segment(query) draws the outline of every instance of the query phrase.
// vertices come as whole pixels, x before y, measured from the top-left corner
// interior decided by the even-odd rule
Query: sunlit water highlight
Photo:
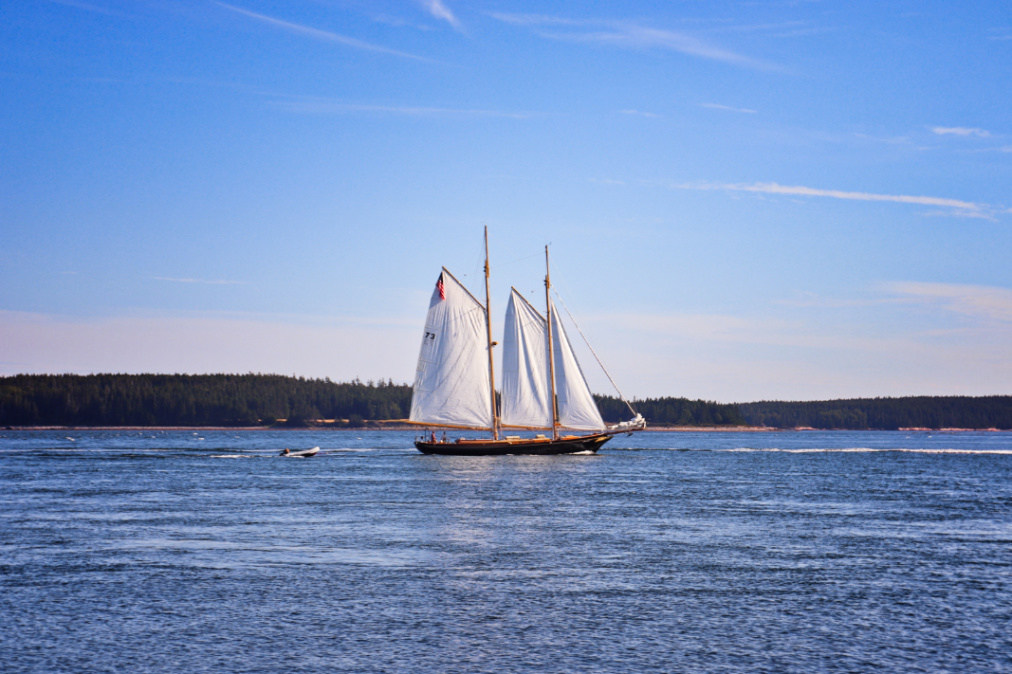
[[[9,432],[0,434],[0,670],[5,672],[118,671],[355,672],[1012,671],[1012,433],[646,433],[614,440],[595,456],[477,458],[424,456],[412,449],[412,433],[328,432]],[[322,453],[310,459],[276,457],[279,449],[318,446]]]

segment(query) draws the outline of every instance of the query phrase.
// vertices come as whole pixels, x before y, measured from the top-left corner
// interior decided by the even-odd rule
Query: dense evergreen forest
[[[101,374],[97,375],[19,375],[0,378],[0,426],[238,426],[271,425],[282,419],[290,426],[304,426],[316,419],[342,419],[354,426],[366,420],[397,419],[406,417],[410,409],[411,388],[390,382],[336,383],[326,379],[309,379],[275,375],[250,374],[240,375],[218,374],[214,375]]]
[[[359,426],[370,422],[404,419],[410,413],[411,387],[390,381],[337,383],[330,380],[260,374],[172,375],[99,374],[95,375],[20,375],[0,377],[0,426],[249,426],[282,424],[295,427],[313,425],[320,419],[337,420],[333,427]],[[767,402],[728,404],[668,397],[633,401],[634,407],[654,426],[761,426],[781,428],[809,427],[823,429],[970,428],[1012,429],[1012,396],[983,397],[906,397],[807,402]],[[605,422],[614,423],[631,417],[625,402],[610,396],[595,396]]]
[[[965,396],[937,397],[917,397],[883,398],[804,402],[762,402],[739,404],[738,408],[749,425],[789,428],[808,427],[821,429],[892,430],[903,428],[938,428],[1012,429],[1012,396],[969,397]]]
[[[738,426],[747,424],[736,405],[668,397],[632,401],[633,408],[645,418],[650,425],[669,426]],[[627,420],[632,416],[626,404],[620,399],[608,396],[594,396],[604,421],[611,423]]]
[[[240,426],[273,425],[283,418],[285,426],[307,426],[320,419],[340,420],[335,426],[361,425],[367,421],[406,419],[410,411],[411,389],[406,385],[355,381],[348,383],[265,374],[215,375],[100,374],[96,375],[19,375],[0,378],[0,426]],[[683,399],[667,398],[636,402],[636,407],[651,423],[663,425],[739,425],[745,423],[735,406]],[[603,418],[611,424],[631,417],[624,403],[613,397],[597,397]]]

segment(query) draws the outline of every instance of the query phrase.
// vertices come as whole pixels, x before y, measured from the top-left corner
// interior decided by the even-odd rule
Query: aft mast
[[[546,290],[546,310],[547,334],[549,361],[550,406],[551,410],[553,438],[557,440],[559,436],[559,418],[555,387],[554,354],[554,345],[552,331],[552,304],[550,294],[551,285],[550,280],[549,253],[548,245],[545,246],[546,266],[545,286]]]
[[[490,274],[487,225],[484,229],[485,249],[485,262],[484,269],[485,275],[486,301],[485,305],[487,336],[487,348],[489,364],[490,395],[491,401],[492,432],[494,441],[499,439],[500,418],[497,411],[495,390],[494,361],[493,347],[497,344],[492,340],[489,281]]]

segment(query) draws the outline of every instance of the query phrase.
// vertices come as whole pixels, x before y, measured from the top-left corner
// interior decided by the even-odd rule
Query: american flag
[[[439,292],[440,299],[445,301],[446,297],[443,281],[443,277],[442,273],[437,281],[436,286]]]

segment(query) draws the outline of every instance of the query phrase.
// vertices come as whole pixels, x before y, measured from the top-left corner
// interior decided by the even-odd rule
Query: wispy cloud
[[[750,114],[754,114],[758,112],[753,109],[736,107],[715,103],[700,103],[699,106],[704,108]]]
[[[941,197],[905,195],[896,195],[824,189],[802,186],[793,186],[770,183],[735,184],[698,182],[673,185],[679,189],[704,190],[720,190],[797,196],[820,197],[847,200],[878,202],[889,202],[939,207],[954,209],[970,214],[986,215],[991,209],[986,205],[960,200]]]
[[[189,278],[161,277],[154,277],[154,280],[177,283],[211,285],[242,285],[246,282],[229,280],[213,280]]]
[[[788,326],[778,319],[764,318],[760,319],[722,314],[695,314],[685,313],[651,314],[617,313],[585,317],[582,322],[594,322],[609,325],[636,326],[636,330],[658,335],[672,336],[684,338],[715,340],[735,343],[756,341],[758,335],[768,335],[772,333],[791,332],[788,328],[796,329],[798,325],[792,324]]]
[[[875,136],[859,132],[852,134],[852,137],[862,141],[866,141],[888,145],[907,146],[912,145],[911,137],[905,136]]]
[[[777,305],[802,308],[837,309],[858,309],[887,306],[894,308],[898,305],[938,308],[961,315],[1012,323],[1012,289],[1002,287],[967,284],[955,284],[932,282],[891,281],[875,284],[871,294],[858,297],[824,297],[811,292],[799,292],[796,297],[777,301]]]
[[[522,14],[494,12],[489,15],[500,21],[514,25],[529,26],[554,25],[566,26],[585,25],[589,21],[535,14]]]
[[[421,0],[422,4],[433,17],[445,21],[458,30],[462,30],[462,25],[452,11],[440,0]]]
[[[350,103],[319,97],[289,97],[275,102],[276,106],[285,111],[304,114],[342,114],[371,113],[410,116],[443,117],[495,117],[511,119],[526,119],[536,116],[536,113],[524,112],[426,106],[392,106]]]
[[[1012,289],[940,284],[894,283],[874,288],[874,292],[855,298],[823,300],[810,294],[795,302],[764,307],[758,314],[702,314],[676,313],[599,315],[582,318],[606,326],[606,340],[595,345],[611,364],[644,387],[669,395],[673,388],[714,400],[811,399],[892,395],[984,395],[1007,391],[1012,371]]]
[[[211,315],[123,316],[88,318],[6,311],[0,309],[0,344],[5,345],[0,358],[0,375],[27,372],[169,372],[192,373],[225,372],[275,372],[317,377],[330,376],[337,380],[393,378],[397,381],[410,376],[415,366],[411,354],[416,337],[414,320],[402,324],[338,318],[300,320],[287,316],[265,315],[231,316]],[[356,359],[346,358],[347,353],[356,353]]]
[[[946,310],[968,316],[986,318],[999,321],[1012,323],[1012,289],[1000,287],[974,285],[919,282],[890,282],[881,285],[882,291],[896,295],[902,300],[941,307]]]
[[[108,9],[91,3],[76,1],[78,0],[48,0],[53,3],[66,6],[85,11],[109,15],[114,15],[115,13]]]
[[[102,14],[110,16],[117,16],[122,17],[127,15],[120,12],[114,11],[102,6],[77,0],[48,0],[51,2],[85,11]]]
[[[641,111],[633,109],[626,109],[620,111],[621,114],[633,116],[640,116],[650,118],[658,118],[661,116],[657,114],[649,112]]]
[[[777,305],[799,308],[839,309],[862,308],[892,303],[896,300],[891,298],[887,299],[877,296],[875,298],[831,297],[824,296],[810,291],[795,291],[794,296],[773,301]]]
[[[931,128],[931,131],[937,135],[953,135],[965,137],[977,137],[986,138],[991,137],[991,133],[986,130],[978,128],[960,127],[944,127],[936,126]]]
[[[556,40],[598,44],[628,49],[646,50],[655,49],[676,52],[700,58],[718,61],[738,66],[761,70],[779,70],[774,64],[751,58],[706,42],[686,33],[652,27],[630,21],[579,19],[532,14],[491,13],[492,17],[504,23],[536,29],[542,37]]]
[[[388,48],[328,31],[286,21],[220,2],[216,2],[220,7],[293,34],[309,37],[316,40],[333,43],[361,50],[385,54],[422,61],[428,61],[429,59],[412,54]]]

